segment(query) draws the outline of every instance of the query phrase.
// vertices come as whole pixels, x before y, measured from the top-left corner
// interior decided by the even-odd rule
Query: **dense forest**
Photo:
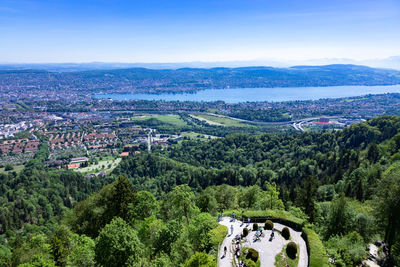
[[[44,168],[48,150],[44,144],[21,173],[0,174],[0,266],[215,266],[218,246],[227,233],[226,227],[216,224],[216,215],[220,212],[235,212],[238,216],[249,217],[268,215],[275,217],[284,216],[310,230],[320,242],[319,249],[324,252],[319,259],[311,254],[310,266],[357,266],[368,257],[367,245],[381,239],[383,243],[381,266],[396,266],[400,263],[400,123],[400,117],[378,117],[337,131],[253,135],[241,133],[207,141],[182,141],[165,150],[157,150],[150,154],[144,153],[125,158],[107,178],[86,179],[80,173]]]

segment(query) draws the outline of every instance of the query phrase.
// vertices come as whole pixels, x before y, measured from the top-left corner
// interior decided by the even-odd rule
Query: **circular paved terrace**
[[[299,257],[298,267],[308,267],[308,258],[306,244],[304,240],[301,236],[301,231],[296,231],[289,227],[290,232],[291,240],[286,240],[279,234],[275,231],[274,239],[270,241],[271,230],[264,230],[263,232],[264,236],[257,241],[254,241],[255,237],[255,231],[251,231],[254,223],[246,224],[248,223],[242,224],[242,222],[237,220],[232,221],[231,218],[223,217],[219,222],[219,223],[228,227],[228,234],[221,245],[219,250],[218,265],[220,267],[230,267],[234,266],[233,256],[234,249],[232,245],[232,241],[235,237],[237,235],[242,233],[245,226],[250,230],[245,242],[240,246],[253,248],[259,252],[260,262],[261,263],[260,267],[269,267],[274,266],[276,255],[280,253],[285,245],[291,241],[295,242],[299,247],[298,257]],[[274,223],[274,229],[280,231],[286,226],[278,223]],[[226,246],[228,250],[226,257],[223,257],[224,253],[224,247]],[[234,230],[231,236],[231,225],[233,225]]]

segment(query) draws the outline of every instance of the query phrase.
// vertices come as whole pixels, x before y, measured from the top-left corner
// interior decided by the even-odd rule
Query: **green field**
[[[355,98],[351,99],[344,99],[339,102],[350,102],[359,101],[366,100],[369,98]]]
[[[182,127],[187,126],[186,122],[181,119],[179,115],[148,115],[144,116],[135,116],[131,118],[132,120],[137,121],[144,121],[153,118],[165,123],[180,127]]]
[[[194,118],[204,121],[209,124],[212,125],[224,126],[231,127],[251,127],[251,125],[237,120],[221,117],[210,115],[205,114],[193,115],[193,114],[189,116],[191,116]]]
[[[13,170],[9,171],[5,171],[5,170],[4,166],[3,168],[0,168],[0,173],[2,173],[6,174],[10,172],[14,172],[15,171],[17,173],[21,172],[23,170],[24,166],[25,165],[15,165],[14,167],[13,165]]]
[[[117,158],[113,159],[112,157],[108,157],[110,158],[106,158],[100,161],[96,164],[93,164],[87,167],[75,169],[77,171],[83,173],[95,173],[103,171],[107,172],[108,174],[112,172],[112,171],[119,163],[122,159],[121,158]],[[108,168],[108,166],[110,163],[112,167]]]
[[[183,137],[187,137],[193,139],[206,140],[211,139],[218,138],[218,137],[210,135],[203,134],[194,132],[182,132],[179,134]]]

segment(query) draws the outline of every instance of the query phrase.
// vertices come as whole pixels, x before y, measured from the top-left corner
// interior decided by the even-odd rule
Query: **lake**
[[[179,93],[153,94],[145,93],[123,94],[100,94],[92,95],[92,97],[100,99],[127,100],[154,100],[177,101],[216,101],[220,100],[229,103],[264,101],[269,101],[273,102],[299,100],[315,100],[325,98],[336,98],[358,96],[369,94],[400,93],[400,85],[394,85],[392,86],[341,86],[319,87],[290,87],[268,88],[248,88],[226,89],[211,89],[201,90],[195,93]]]

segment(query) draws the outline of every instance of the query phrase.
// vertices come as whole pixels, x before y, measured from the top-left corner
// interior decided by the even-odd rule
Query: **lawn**
[[[355,98],[349,99],[347,98],[340,101],[341,102],[351,102],[358,101],[367,100],[367,98]]]
[[[298,252],[295,259],[292,259],[287,255],[286,250],[286,246],[284,246],[284,247],[280,253],[275,257],[275,266],[277,267],[281,267],[286,266],[286,264],[290,267],[297,267],[298,265],[299,258],[299,254]]]
[[[240,121],[222,117],[215,116],[211,115],[203,114],[193,115],[193,114],[189,116],[191,116],[194,118],[204,121],[209,124],[212,125],[224,126],[231,127],[250,127],[252,126],[248,124]]]
[[[98,164],[93,164],[87,167],[75,169],[77,171],[85,174],[88,173],[95,173],[99,172],[104,171],[109,174],[110,173],[111,173],[113,169],[117,166],[122,159],[120,158],[113,159],[107,158],[109,159],[104,159],[98,162]],[[109,169],[108,165],[111,164],[111,166]]]
[[[203,134],[194,132],[181,132],[180,136],[181,135],[183,137],[187,137],[192,139],[207,140],[210,138],[211,139],[218,138],[218,137],[210,135]]]
[[[16,171],[14,172],[18,173],[21,172],[23,170],[24,166],[25,165],[15,165],[14,167],[13,165],[13,170],[9,171],[5,171],[5,170],[4,166],[3,168],[0,168],[0,173],[2,173],[6,174],[12,172]]]
[[[186,122],[181,119],[179,115],[147,115],[145,116],[136,116],[131,118],[132,120],[137,121],[144,121],[153,118],[165,123],[173,125],[178,127],[182,127],[187,126]]]

